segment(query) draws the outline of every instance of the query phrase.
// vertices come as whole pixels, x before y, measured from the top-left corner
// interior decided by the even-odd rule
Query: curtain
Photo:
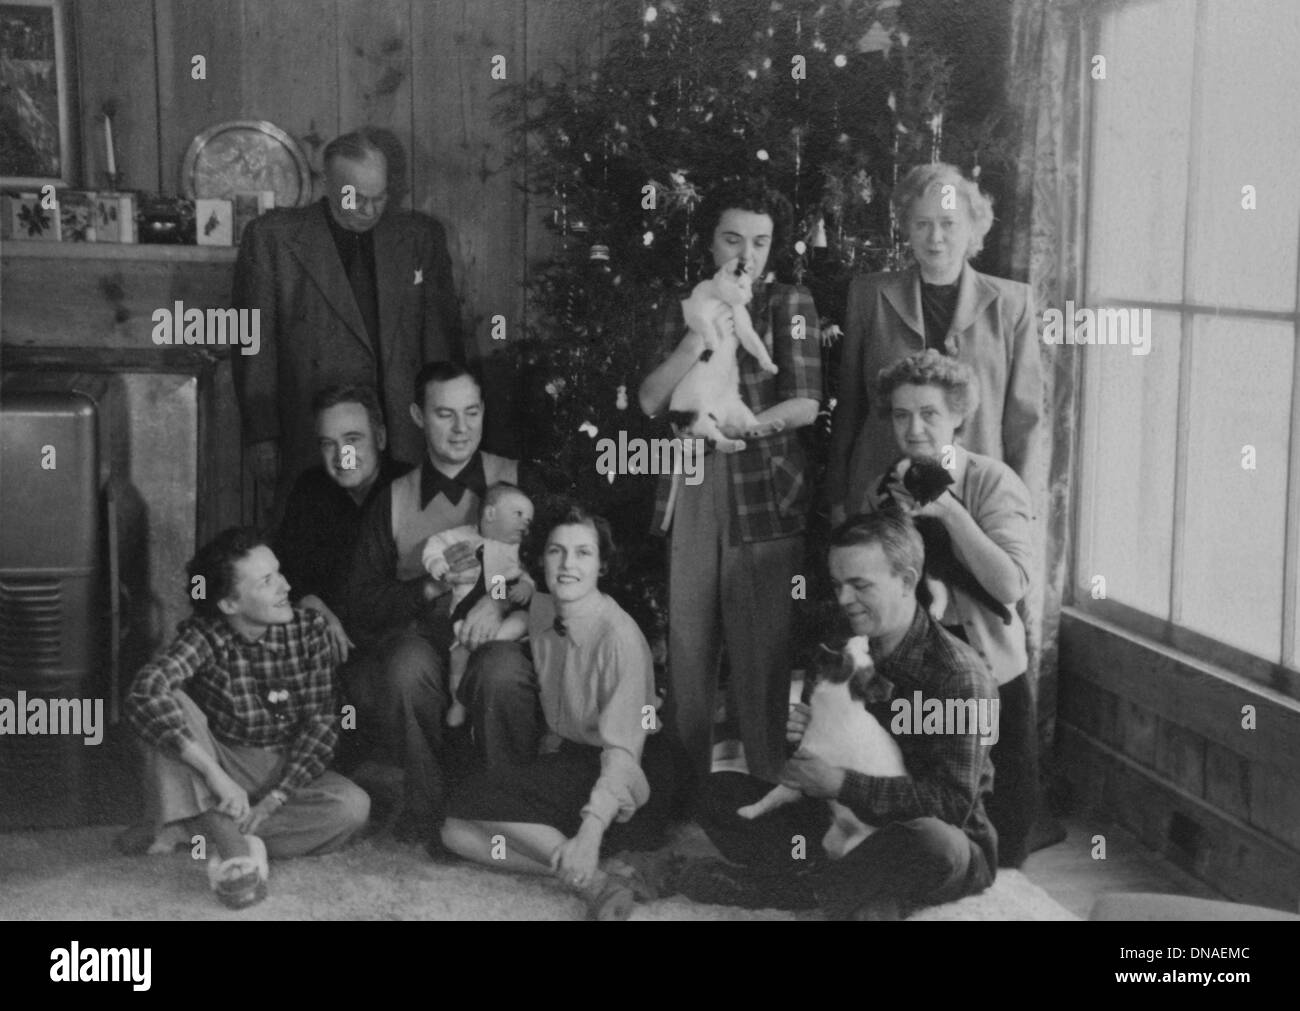
[[[1066,298],[1081,302],[1085,133],[1092,39],[1090,6],[1080,0],[1016,0],[1012,9],[1007,101],[1014,126],[1015,169],[1009,198],[1004,209],[1000,257],[1010,276],[1030,283],[1039,315],[1048,306],[1063,307]],[[1044,370],[1044,408],[1049,430],[1048,473],[1039,479],[1046,492],[1038,507],[1040,576],[1022,608],[1028,635],[1030,672],[1038,686],[1040,742],[1046,760],[1055,738],[1059,615],[1067,587],[1068,559],[1073,546],[1070,507],[1076,463],[1076,429],[1079,411],[1080,357],[1041,345]]]

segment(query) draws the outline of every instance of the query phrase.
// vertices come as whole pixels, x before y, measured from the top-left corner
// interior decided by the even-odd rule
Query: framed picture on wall
[[[64,0],[22,0],[18,2],[0,2],[0,185],[14,186],[71,185],[72,162]]]

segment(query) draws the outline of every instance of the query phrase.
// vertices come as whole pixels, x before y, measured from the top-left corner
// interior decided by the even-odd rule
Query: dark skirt
[[[575,835],[581,824],[581,813],[600,775],[601,748],[563,740],[558,751],[538,756],[532,763],[478,772],[459,784],[448,803],[447,817],[472,821],[509,822],[550,825],[568,837]],[[666,843],[666,832],[685,770],[685,757],[679,744],[665,731],[647,737],[641,763],[650,787],[650,798],[628,822],[612,822],[602,840],[602,852],[657,849]]]

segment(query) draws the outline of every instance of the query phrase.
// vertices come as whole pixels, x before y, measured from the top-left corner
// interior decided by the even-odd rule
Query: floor
[[[1095,899],[1106,892],[1125,891],[1155,892],[1209,898],[1224,897],[1141,844],[1134,836],[1102,816],[1070,811],[1061,819],[1068,831],[1066,840],[1032,855],[1022,869],[1028,878],[1074,914],[1086,919]],[[37,824],[122,824],[139,805],[132,782],[133,751],[119,733],[112,733],[98,752],[95,770],[81,780],[92,799],[75,819],[67,818],[69,811],[50,809],[50,819],[38,819]],[[25,775],[0,776],[10,787],[27,778],[32,789],[21,791],[0,790],[0,831],[25,827],[36,808],[45,808],[60,791],[51,780],[49,765],[44,765],[38,777],[29,766]],[[733,768],[743,759],[731,741],[719,745],[714,769]],[[21,771],[9,762],[0,762],[10,774]],[[1101,854],[1098,836],[1104,838],[1104,859]]]
[[[1223,895],[1144,846],[1134,835],[1105,818],[1074,814],[1061,819],[1069,832],[1065,841],[1032,854],[1021,869],[1027,877],[1073,913],[1086,919],[1096,898],[1108,892],[1152,892],[1223,900]],[[1104,837],[1104,858],[1094,858],[1093,851],[1101,852],[1100,844],[1093,841],[1095,835]]]
[[[1067,830],[1066,840],[1032,854],[1021,869],[1027,878],[1080,918],[1086,919],[1096,899],[1108,892],[1145,892],[1180,895],[1211,899],[1225,899],[1223,895],[1148,848],[1135,836],[1103,815],[1070,811],[1058,820]],[[743,749],[737,740],[720,740],[714,751],[713,771],[745,771]]]

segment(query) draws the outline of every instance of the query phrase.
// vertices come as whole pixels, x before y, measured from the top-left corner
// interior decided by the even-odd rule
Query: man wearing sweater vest
[[[420,466],[395,480],[369,503],[355,548],[345,594],[346,623],[359,646],[359,656],[344,672],[346,686],[357,707],[357,733],[385,759],[404,770],[405,810],[394,831],[400,838],[432,839],[441,823],[446,792],[444,716],[450,704],[446,663],[452,635],[447,617],[448,583],[428,577],[420,557],[427,538],[456,526],[477,523],[486,488],[499,481],[518,484],[518,463],[480,450],[484,408],[481,382],[467,368],[448,361],[423,365],[416,378],[411,416],[423,431],[426,452]],[[537,729],[535,687],[529,695],[530,665],[520,643],[491,641],[510,603],[484,597],[465,620],[464,640],[476,648],[459,693],[469,710],[473,736],[488,765],[512,761],[534,748]],[[453,568],[475,565],[472,550],[467,547]]]

